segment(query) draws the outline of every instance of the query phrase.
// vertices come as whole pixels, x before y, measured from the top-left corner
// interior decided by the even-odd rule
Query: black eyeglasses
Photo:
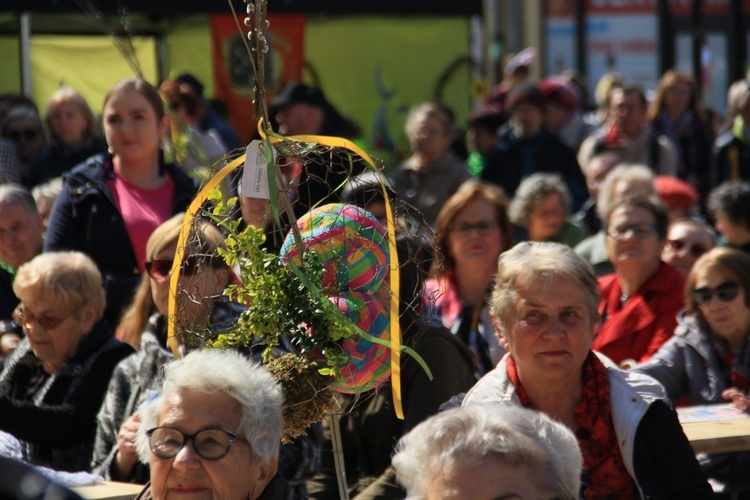
[[[674,240],[668,240],[666,246],[675,252],[679,252],[685,249],[694,257],[697,258],[701,256],[710,249],[698,244],[690,244],[684,240],[678,239]]]
[[[490,234],[498,228],[498,224],[493,221],[485,221],[474,224],[458,224],[450,227],[451,230],[456,233],[463,236],[468,236],[474,232],[482,236],[485,236]]]
[[[162,281],[168,278],[171,274],[173,260],[162,259],[164,260],[147,260],[145,263],[145,268],[148,275],[153,279],[157,281]],[[206,256],[190,255],[184,259],[181,266],[182,274],[186,276],[192,276],[201,264],[210,267],[214,267],[214,262],[217,258],[213,256]]]
[[[176,111],[180,109],[182,105],[182,103],[178,101],[177,101],[169,103],[169,106],[172,111]]]
[[[39,129],[23,129],[19,130],[10,130],[6,132],[6,136],[15,141],[18,141],[22,139],[27,141],[32,140],[38,137],[39,133]]]
[[[655,234],[657,229],[654,225],[646,224],[640,224],[636,225],[622,225],[610,226],[606,229],[609,236],[619,240],[625,239],[631,235],[637,239],[645,239]]]
[[[188,435],[177,429],[169,427],[156,427],[146,431],[152,453],[158,457],[165,459],[170,459],[176,456],[188,441],[192,441],[195,452],[202,458],[208,460],[217,460],[223,458],[228,452],[234,441],[238,440],[247,443],[246,439],[235,433],[221,429],[204,429],[194,434]]]
[[[13,312],[12,317],[16,322],[24,328],[28,329],[31,322],[35,322],[45,330],[53,330],[60,326],[61,323],[76,313],[71,313],[59,318],[51,317],[44,315],[35,315],[32,313],[25,310],[22,304],[19,304]]]
[[[719,285],[713,289],[707,287],[695,289],[692,291],[692,295],[695,301],[701,306],[706,306],[711,303],[714,295],[722,302],[728,303],[734,300],[738,295],[741,288],[739,284],[729,281],[727,281]]]

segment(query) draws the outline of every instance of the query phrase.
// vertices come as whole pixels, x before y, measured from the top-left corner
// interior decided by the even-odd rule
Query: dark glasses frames
[[[13,312],[12,316],[15,321],[24,328],[29,328],[30,323],[35,322],[45,330],[53,330],[60,326],[61,323],[74,314],[74,312],[58,318],[42,315],[37,315],[25,310],[22,304],[19,304]]]
[[[153,279],[157,281],[162,281],[168,278],[171,274],[173,260],[148,260],[145,264],[145,268],[148,275]],[[196,271],[198,266],[202,264],[209,267],[213,265],[214,257],[191,255],[184,259],[181,268],[182,274],[186,276],[192,276]]]
[[[22,139],[27,141],[35,139],[39,134],[39,130],[33,129],[24,129],[20,130],[11,130],[6,132],[6,136],[15,141],[18,141]]]
[[[709,288],[701,288],[692,290],[692,296],[699,306],[708,306],[712,301],[714,295],[722,302],[727,303],[732,301],[737,297],[740,290],[740,285],[731,281],[727,281],[713,289]]]
[[[687,248],[687,251],[695,258],[699,257],[706,253],[710,249],[698,244],[689,244],[684,240],[678,239],[673,240],[668,240],[667,245],[670,249],[676,252],[681,252],[682,250]]]
[[[188,441],[192,441],[195,452],[205,460],[217,460],[223,458],[228,452],[235,440],[245,442],[246,439],[232,432],[221,429],[205,429],[191,435],[186,434],[179,430],[168,427],[156,427],[146,431],[152,453],[158,457],[165,459],[170,459],[176,456]]]

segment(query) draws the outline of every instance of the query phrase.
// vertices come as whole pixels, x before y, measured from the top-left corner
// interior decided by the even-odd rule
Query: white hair
[[[164,367],[164,380],[159,394],[140,407],[141,419],[136,440],[136,446],[139,458],[147,464],[151,453],[146,430],[157,426],[161,403],[167,396],[182,391],[191,391],[203,393],[224,392],[238,401],[242,407],[241,430],[259,461],[266,462],[278,456],[281,437],[283,396],[281,388],[268,371],[235,351],[218,349],[206,349],[191,352],[181,360],[175,360]]]
[[[571,430],[542,413],[516,406],[494,403],[475,405],[449,410],[438,414],[421,423],[399,441],[396,454],[392,461],[399,482],[406,488],[409,499],[418,500],[426,498],[428,487],[438,471],[451,464],[459,464],[464,467],[475,467],[490,458],[501,459],[513,466],[543,467],[544,472],[538,475],[539,486],[553,493],[555,497],[565,500],[574,500],[578,498],[582,465],[582,456],[576,439]]]

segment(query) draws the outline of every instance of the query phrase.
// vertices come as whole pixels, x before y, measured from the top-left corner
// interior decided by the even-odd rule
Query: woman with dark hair
[[[656,93],[648,112],[649,120],[654,132],[658,135],[664,135],[671,139],[678,153],[678,166],[677,175],[682,179],[689,181],[705,199],[711,185],[711,173],[710,169],[713,138],[710,127],[703,119],[703,113],[700,107],[700,94],[695,80],[689,75],[670,69],[660,79]]]
[[[93,113],[84,97],[76,89],[65,87],[56,91],[48,101],[45,121],[50,137],[50,145],[33,161],[26,185],[31,188],[49,181],[60,176],[75,166],[92,156],[106,152],[107,147],[104,139],[100,136],[97,124]]]
[[[169,126],[160,94],[152,85],[141,79],[128,79],[118,82],[105,96],[103,108],[104,130],[110,153],[92,157],[65,175],[66,183],[51,212],[44,251],[71,249],[82,251],[92,257],[102,273],[107,297],[106,318],[110,325],[117,325],[122,310],[131,300],[140,278],[144,273],[146,243],[152,231],[171,216],[186,209],[197,190],[197,185],[178,166],[163,162],[161,141]]]
[[[512,227],[508,217],[508,202],[501,188],[478,181],[468,181],[445,204],[439,214],[436,223],[438,252],[444,263],[444,269],[440,277],[426,281],[426,298],[435,303],[434,315],[478,356],[478,375],[482,375],[493,368],[505,352],[500,345],[488,309],[488,295],[497,267],[497,259],[501,253],[511,247],[513,239]]]
[[[598,311],[601,318],[599,331],[595,334],[592,349],[602,352],[619,365],[629,367],[650,358],[673,334],[677,323],[676,316],[685,303],[682,293],[685,280],[682,273],[660,259],[667,235],[667,217],[664,208],[650,198],[638,196],[622,199],[609,206],[604,220],[606,249],[609,259],[614,266],[615,273],[600,278],[601,298]]]

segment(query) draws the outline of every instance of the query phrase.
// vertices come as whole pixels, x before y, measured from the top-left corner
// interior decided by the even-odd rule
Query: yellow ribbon
[[[389,197],[384,184],[382,187],[386,206],[388,239],[390,256],[389,275],[391,290],[390,319],[391,378],[392,397],[397,418],[404,420],[403,412],[400,369],[401,349],[401,335],[399,319],[399,313],[400,277],[393,212]],[[326,146],[344,148],[360,156],[374,169],[376,168],[375,162],[366,152],[353,142],[343,138],[313,135],[300,135],[285,138],[301,142],[322,144]],[[279,137],[271,136],[272,143],[284,141]],[[265,134],[259,121],[258,128],[260,135],[265,138]]]
[[[403,419],[400,367],[401,351],[401,336],[399,318],[399,291],[400,281],[395,229],[392,207],[385,186],[382,186],[386,205],[390,262],[389,266],[391,291],[390,318],[391,382],[393,403],[397,418]],[[179,358],[180,354],[175,338],[176,322],[176,291],[178,286],[180,270],[192,220],[211,192],[227,175],[244,163],[246,155],[244,154],[223,168],[209,180],[191,203],[185,216],[179,237],[171,274],[168,313],[168,339],[171,351]],[[376,164],[367,153],[354,143],[346,139],[335,137],[311,135],[302,135],[285,138],[292,140],[309,143],[313,142],[327,146],[344,148],[360,156],[374,169]],[[285,140],[277,136],[270,136],[272,144]],[[258,129],[262,137],[266,136],[259,120]]]
[[[168,310],[168,340],[170,348],[177,358],[181,357],[175,338],[176,324],[176,292],[178,288],[182,261],[193,218],[207,199],[211,191],[231,172],[244,163],[245,154],[228,164],[209,180],[192,201],[186,212],[178,239],[176,252],[172,266],[172,271],[170,279]]]

